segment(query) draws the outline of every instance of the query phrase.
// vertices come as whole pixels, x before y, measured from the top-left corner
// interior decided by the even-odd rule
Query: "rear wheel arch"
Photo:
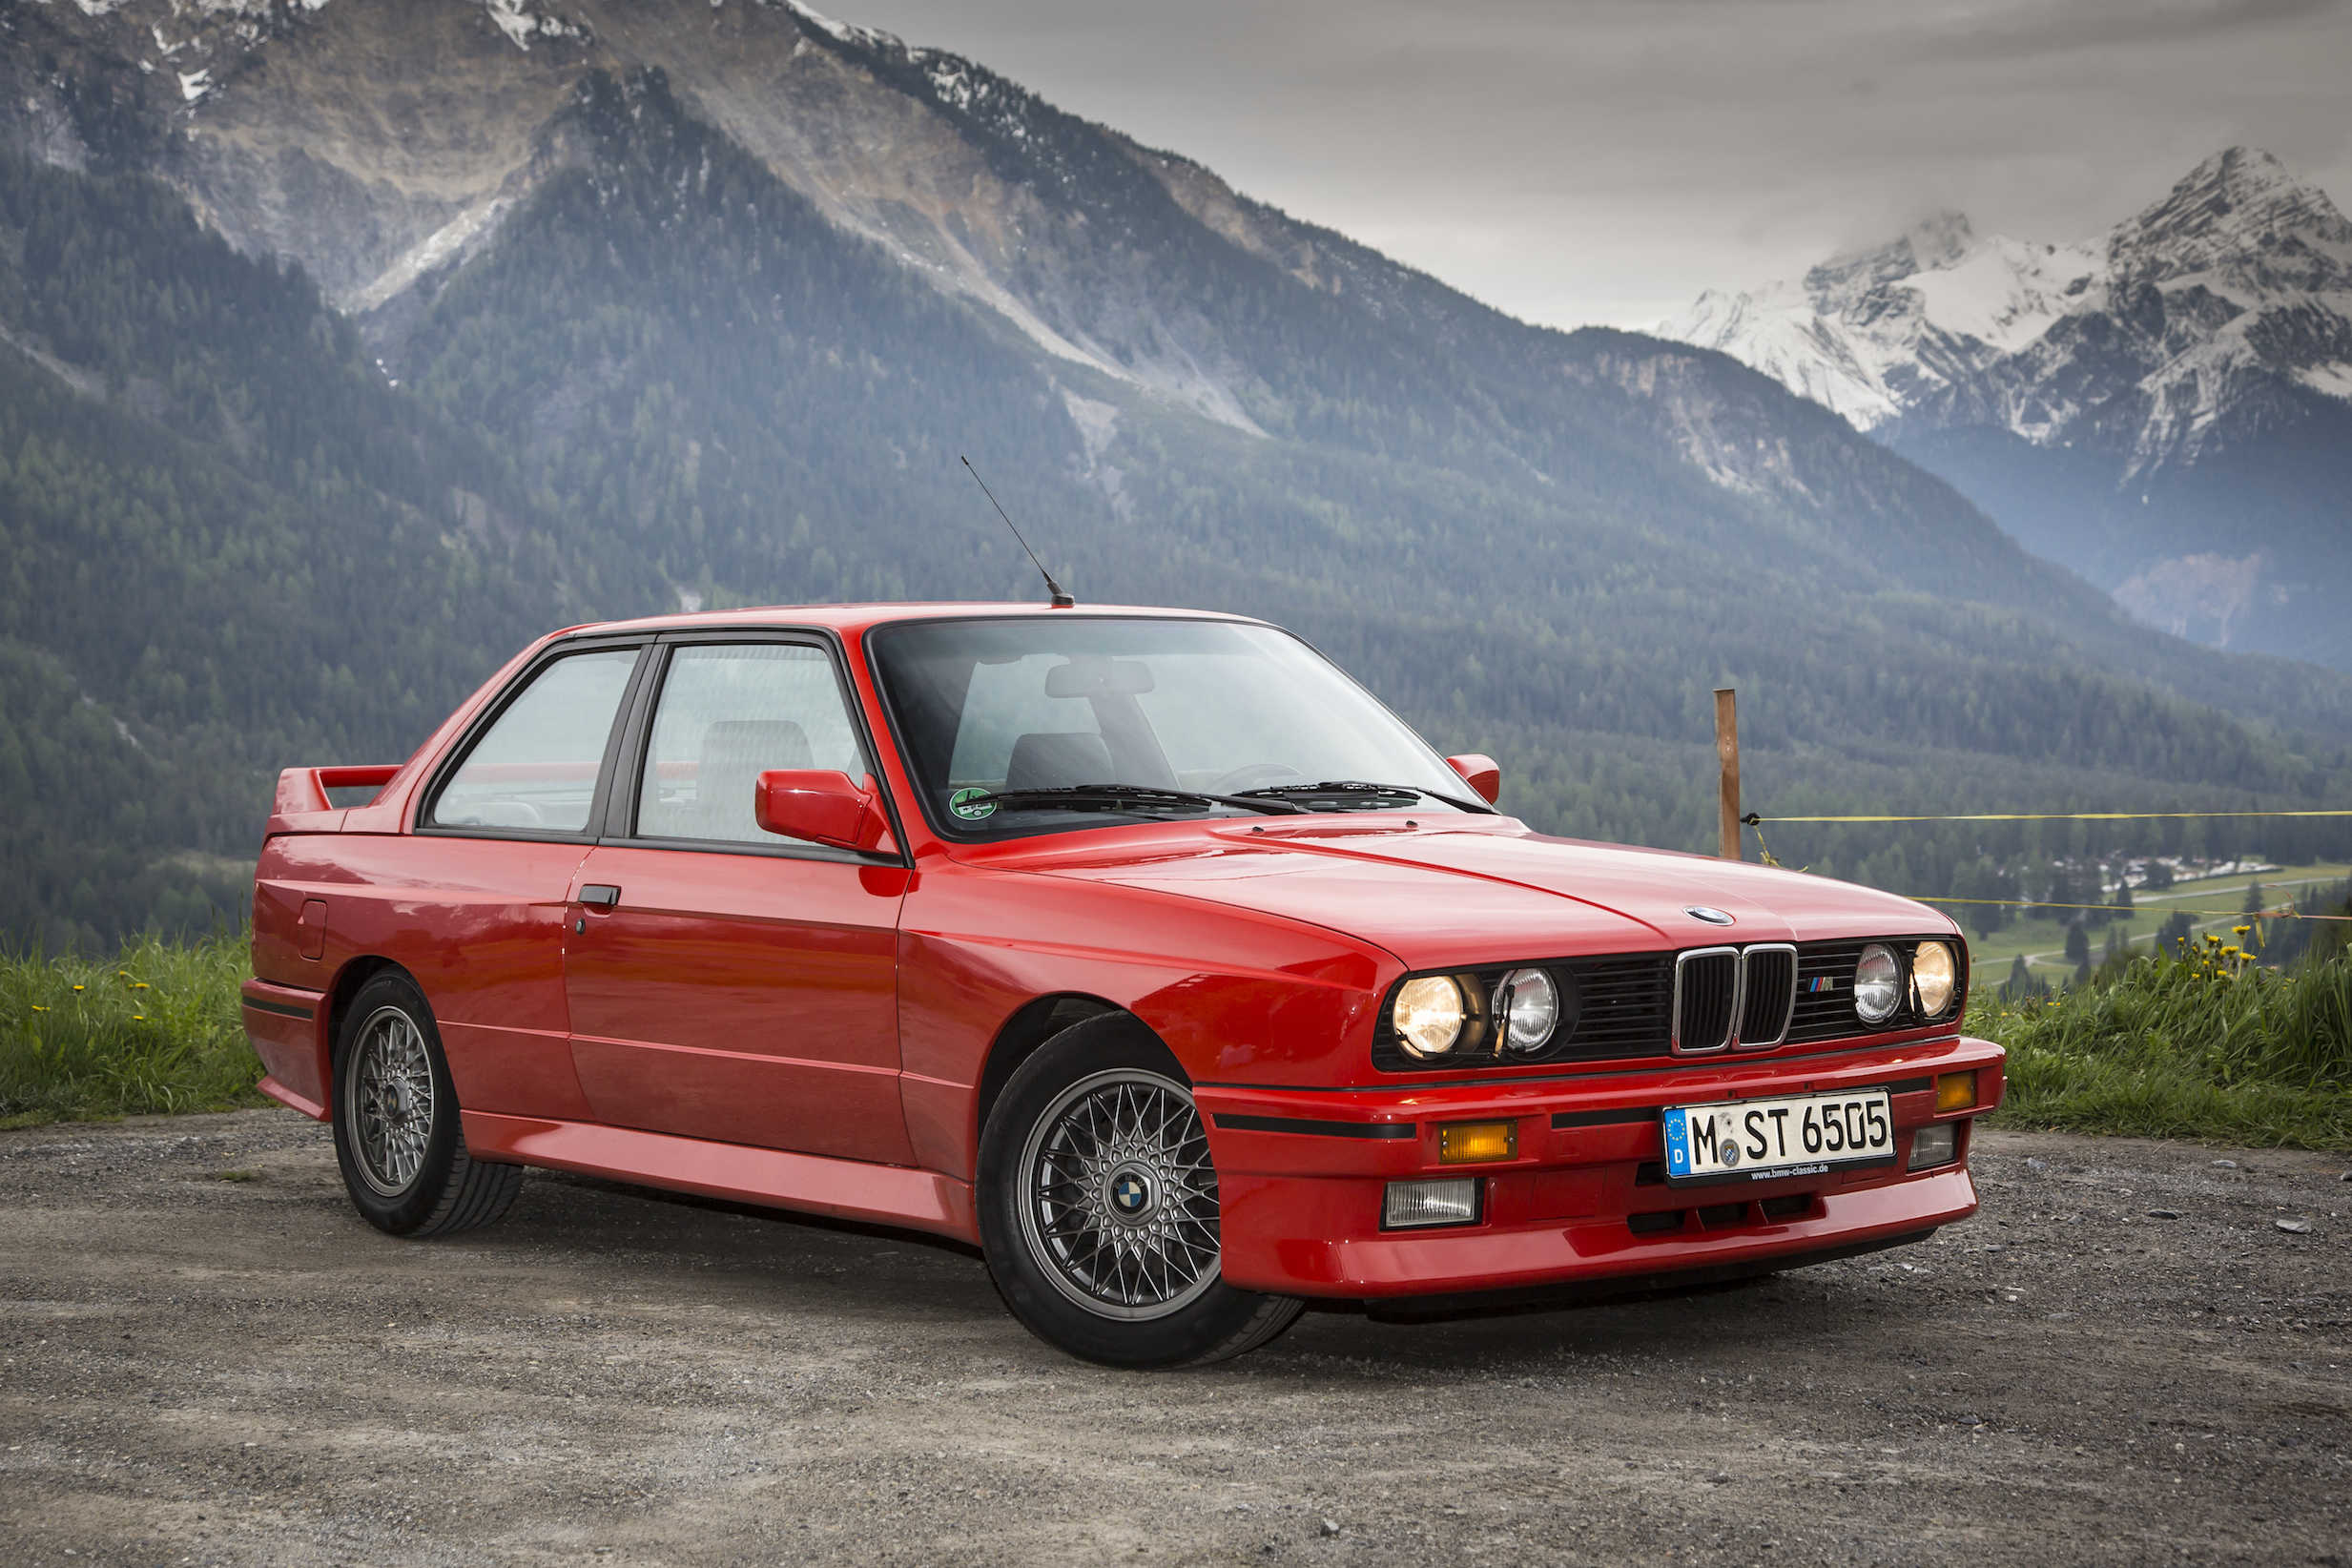
[[[397,973],[416,983],[414,977],[396,961],[379,955],[364,955],[350,959],[339,969],[328,990],[321,1045],[322,1081],[332,1088],[335,1052],[353,1001],[369,981],[385,971]]]

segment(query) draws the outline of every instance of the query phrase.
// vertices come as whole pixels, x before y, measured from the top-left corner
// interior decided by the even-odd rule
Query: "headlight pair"
[[[1396,991],[1390,1021],[1405,1053],[1420,1060],[1434,1060],[1454,1051],[1472,1035],[1472,1024],[1482,1021],[1499,1032],[1498,1045],[1505,1052],[1533,1055],[1551,1041],[1560,1018],[1559,987],[1547,970],[1530,967],[1510,971],[1489,991],[1475,974],[1428,976],[1410,980]]]
[[[1854,1009],[1865,1022],[1879,1024],[1893,1017],[1905,993],[1905,966],[1894,949],[1884,943],[1871,943],[1864,949],[1857,963],[1853,984]],[[1909,973],[1909,987],[1916,1011],[1924,1020],[1938,1017],[1950,1006],[1958,983],[1957,957],[1950,943],[1938,940],[1920,941],[1913,951]]]

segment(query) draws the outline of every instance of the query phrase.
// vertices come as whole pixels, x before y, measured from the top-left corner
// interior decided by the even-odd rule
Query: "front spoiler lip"
[[[1950,1035],[1936,1041],[1877,1046],[1828,1059],[1680,1062],[1598,1083],[1519,1082],[1398,1087],[1379,1093],[1258,1088],[1214,1083],[1196,1085],[1225,1203],[1225,1274],[1237,1288],[1297,1295],[1363,1299],[1548,1288],[1635,1275],[1683,1275],[1693,1269],[1786,1267],[1870,1245],[1909,1240],[1972,1214],[1978,1198],[1965,1162],[1912,1173],[1899,1166],[1667,1187],[1661,1172],[1645,1184],[1638,1167],[1662,1159],[1661,1106],[1874,1086],[1888,1087],[1899,1138],[1930,1122],[1970,1120],[1998,1106],[2005,1087],[2001,1046]],[[1592,1207],[1559,1219],[1498,1217],[1476,1226],[1392,1232],[1378,1229],[1382,1183],[1435,1176],[1495,1178],[1490,1194],[1565,1178],[1593,1181]],[[1687,1225],[1668,1234],[1632,1232],[1629,1215],[1731,1201],[1758,1203],[1796,1191],[1819,1193],[1811,1214],[1716,1229]],[[1509,1161],[1447,1166],[1438,1160],[1437,1128],[1448,1120],[1515,1120],[1517,1155]],[[1934,1080],[1940,1072],[1977,1071],[1979,1103],[1950,1113],[1935,1110]]]
[[[1514,1080],[1438,1085],[1397,1085],[1381,1090],[1273,1088],[1212,1083],[1196,1084],[1193,1095],[1208,1125],[1212,1154],[1221,1174],[1374,1175],[1400,1177],[1437,1171],[1436,1125],[1452,1120],[1516,1120],[1519,1157],[1476,1166],[1446,1166],[1444,1174],[1497,1173],[1544,1166],[1661,1157],[1658,1112],[1664,1106],[1874,1086],[1892,1089],[1898,1127],[1946,1119],[1933,1109],[1932,1080],[1940,1073],[1976,1069],[1980,1074],[1980,1103],[1950,1117],[1978,1117],[1998,1106],[2004,1090],[2002,1046],[1962,1035],[1875,1048],[1837,1056],[1770,1061],[1681,1060],[1599,1082]]]
[[[1686,1230],[1652,1237],[1630,1232],[1621,1214],[1518,1226],[1282,1237],[1279,1214],[1289,1206],[1281,1187],[1299,1185],[1273,1178],[1245,1179],[1238,1221],[1273,1221],[1273,1233],[1228,1238],[1224,1269],[1228,1282],[1243,1289],[1341,1299],[1473,1295],[1727,1269],[1796,1267],[1833,1255],[1915,1240],[1975,1213],[1979,1200],[1968,1166],[1956,1164],[1874,1185],[1825,1192],[1818,1216],[1719,1231]]]

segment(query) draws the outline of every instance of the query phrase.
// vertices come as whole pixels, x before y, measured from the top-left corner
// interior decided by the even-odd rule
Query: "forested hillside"
[[[1491,751],[1506,763],[1505,805],[1549,830],[1695,848],[1713,842],[1711,688],[1741,688],[1750,802],[1766,808],[2094,809],[2341,803],[2352,796],[2352,680],[2306,666],[2217,654],[2131,625],[2087,584],[2027,555],[1943,484],[1731,359],[1632,334],[1534,330],[959,62],[779,9],[691,10],[725,52],[624,6],[583,9],[605,31],[522,52],[459,0],[401,9],[339,0],[322,13],[282,7],[202,99],[176,106],[90,61],[143,46],[146,12],[37,15],[57,80],[98,83],[0,165],[0,784],[4,931],[52,944],[237,916],[271,775],[291,763],[398,760],[501,658],[554,625],[704,604],[1035,595],[1035,577],[956,461],[967,452],[1082,598],[1242,609],[1298,628],[1451,750]],[[2185,843],[2130,828],[2069,836],[1958,827],[1804,839],[1790,854],[1916,894],[2056,856]],[[334,113],[383,116],[448,157],[374,185],[321,162],[373,147],[317,128]],[[2310,822],[2201,827],[2202,847],[2345,855],[2352,833]],[[279,234],[347,284],[330,300],[296,263],[233,250],[216,223],[259,252]],[[493,137],[444,85],[512,82]],[[410,127],[401,72],[430,73],[434,120]],[[308,190],[315,222],[268,229],[252,217]],[[429,18],[437,52],[402,53],[402,15]]]
[[[0,157],[0,929],[54,942],[111,935],[152,918],[178,927],[241,913],[241,878],[276,768],[296,758],[398,757],[498,660],[606,586],[572,581],[598,558],[574,558],[477,442],[383,382],[357,338],[299,275],[237,256],[170,192],[138,175],[96,177]]]

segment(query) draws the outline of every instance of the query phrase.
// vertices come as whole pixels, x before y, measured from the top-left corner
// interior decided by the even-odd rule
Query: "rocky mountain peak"
[[[2298,182],[2275,156],[2259,149],[2233,146],[2203,160],[2156,202],[2117,227],[2110,237],[2109,255],[2117,271],[2134,280],[2158,283],[2201,273],[2214,273],[2256,290],[2326,290],[2352,287],[2352,227],[2322,190]]]
[[[1921,219],[1893,240],[1869,248],[1847,252],[1814,267],[1806,276],[1806,292],[1825,301],[1847,302],[1877,287],[1954,263],[1967,256],[1978,243],[1969,218],[1959,211],[1944,210]]]

